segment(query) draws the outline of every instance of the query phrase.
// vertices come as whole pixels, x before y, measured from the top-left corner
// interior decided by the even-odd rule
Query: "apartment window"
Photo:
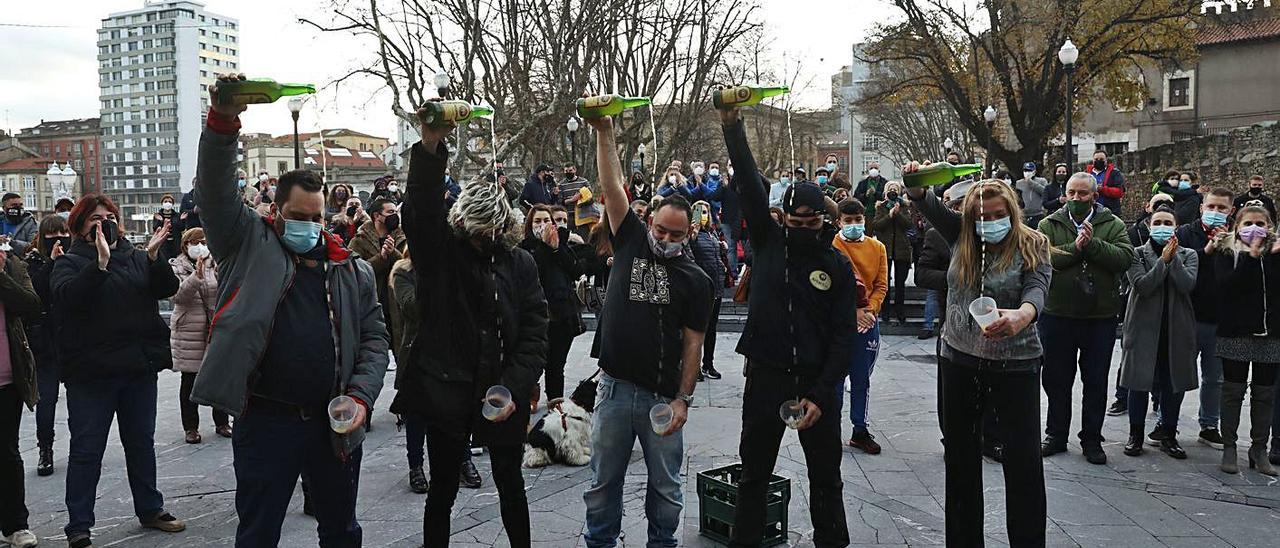
[[[23,175],[23,189],[29,192],[34,190],[35,184],[35,177],[32,175]]]
[[[200,29],[199,31],[199,35],[203,37],[204,36],[206,36],[206,30],[204,29]]]
[[[281,174],[285,173],[289,171],[288,166],[288,161],[277,161],[277,174]]]
[[[61,155],[62,151],[62,148],[60,144],[55,144],[54,147],[54,155],[57,156]]]
[[[863,150],[878,150],[878,140],[876,136],[871,134],[863,134]]]
[[[78,159],[74,159],[76,160],[73,160],[73,168],[78,171],[82,169],[83,165],[82,160]]]
[[[1195,81],[1196,75],[1194,70],[1176,72],[1164,74],[1164,83],[1163,106],[1165,111],[1188,110],[1195,108]]]
[[[74,143],[73,148],[74,153],[78,155],[83,153],[83,147],[81,143]]]

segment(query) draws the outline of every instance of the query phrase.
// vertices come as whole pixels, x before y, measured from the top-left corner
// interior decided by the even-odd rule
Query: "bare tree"
[[[854,115],[861,118],[863,130],[876,136],[882,144],[881,152],[897,163],[905,163],[912,160],[926,159],[933,160],[941,159],[946,152],[944,143],[949,137],[953,142],[952,151],[958,152],[962,158],[971,158],[974,151],[966,129],[952,106],[935,90],[924,88],[898,90],[892,94],[884,92],[909,77],[898,63],[885,62],[878,65],[873,71],[871,82],[865,92],[878,100],[861,102]]]

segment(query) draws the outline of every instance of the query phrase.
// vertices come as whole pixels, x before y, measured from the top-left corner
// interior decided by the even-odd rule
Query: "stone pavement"
[[[1154,450],[1134,459],[1120,452],[1127,430],[1124,417],[1109,417],[1106,424],[1108,466],[1093,466],[1084,461],[1075,442],[1070,452],[1046,460],[1050,545],[1126,547],[1149,546],[1277,546],[1280,540],[1280,483],[1250,470],[1233,477],[1216,471],[1219,452],[1195,443],[1189,426],[1180,437],[1191,458],[1178,462]],[[943,544],[944,481],[935,402],[934,341],[886,336],[873,380],[872,427],[885,449],[883,455],[867,456],[846,450],[842,466],[851,539],[856,546],[910,546]],[[160,487],[167,497],[167,509],[188,522],[188,531],[174,535],[141,529],[133,516],[122,452],[113,431],[105,459],[97,506],[96,546],[165,547],[232,546],[236,522],[230,442],[213,435],[207,411],[202,412],[204,444],[183,444],[177,404],[178,375],[161,374],[156,440]],[[716,359],[725,379],[700,385],[686,432],[686,477],[684,522],[679,534],[684,546],[716,546],[698,534],[695,472],[737,461],[743,360],[733,352],[737,334],[720,335]],[[365,448],[358,513],[367,546],[416,547],[420,544],[423,497],[407,491],[403,436],[395,430],[393,417],[381,409]],[[536,545],[548,547],[579,546],[585,512],[581,494],[590,480],[590,469],[557,466],[525,472]],[[57,474],[46,479],[35,476],[34,414],[25,414],[20,442],[28,473],[26,486],[32,526],[47,547],[64,545],[65,508],[63,502],[67,439],[64,407],[58,411]],[[487,483],[479,490],[461,490],[455,509],[452,532],[455,546],[506,546],[486,456],[475,459]],[[789,541],[793,546],[812,546],[804,459],[795,433],[785,436],[777,472],[792,481]],[[643,510],[645,470],[637,447],[625,490],[624,546],[642,546],[646,540]],[[1002,469],[990,461],[984,467],[988,545],[1005,544]],[[302,514],[300,490],[291,504],[280,547],[316,546],[315,522]],[[570,388],[594,371],[594,361],[587,357],[590,336],[577,339],[567,371]],[[1183,406],[1183,424],[1193,425],[1197,399],[1193,394]],[[381,403],[391,400],[390,376]]]

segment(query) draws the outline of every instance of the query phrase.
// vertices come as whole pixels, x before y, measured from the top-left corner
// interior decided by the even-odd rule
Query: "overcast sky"
[[[111,13],[141,8],[144,0],[48,0],[41,2],[8,2],[0,17],[0,24],[62,25],[58,28],[29,28],[0,25],[0,122],[5,128],[15,130],[47,120],[98,116],[96,41],[101,18]],[[323,36],[295,22],[299,15],[326,21],[327,0],[206,0],[207,10],[239,19],[241,25],[240,52],[242,70],[251,77],[271,77],[280,81],[325,84],[370,55],[355,39],[332,33]],[[777,61],[803,59],[800,82],[811,81],[809,88],[800,91],[805,106],[826,107],[830,96],[830,76],[850,60],[850,46],[861,39],[875,23],[895,13],[885,0],[760,0],[762,18],[777,42]],[[304,110],[300,129],[345,127],[394,139],[394,121],[385,92],[379,95],[377,85],[367,84],[361,89],[344,88],[343,93],[321,93],[318,103],[321,111]],[[255,106],[243,118],[245,132],[291,133],[291,121],[285,105]]]

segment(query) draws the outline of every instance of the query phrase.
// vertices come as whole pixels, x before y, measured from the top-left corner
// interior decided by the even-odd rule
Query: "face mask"
[[[841,236],[847,240],[854,241],[862,238],[865,230],[865,224],[861,223],[856,224],[853,223],[844,225],[841,229]]]
[[[166,211],[172,211],[175,205],[171,202],[165,202],[163,203],[162,204],[162,209]]]
[[[826,166],[829,172],[834,172],[837,168],[837,164],[834,162],[827,162]]]
[[[268,192],[274,194],[277,188],[275,185],[270,185],[268,188]]]
[[[1254,196],[1258,196],[1262,194],[1263,189],[1261,188],[1250,188],[1248,192],[1249,192],[1250,195]]]
[[[656,256],[667,259],[679,256],[683,251],[683,242],[671,242],[657,239],[653,234],[651,230],[647,234],[651,249]]]
[[[700,167],[696,167],[692,170],[694,174],[699,176],[703,175],[705,171],[704,168]]]
[[[978,221],[975,227],[976,232],[985,243],[992,244],[996,244],[1003,241],[1011,230],[1011,217],[1006,217],[989,221]]]
[[[349,206],[346,210],[346,215],[349,217],[353,217],[356,215],[358,208],[355,206]]]
[[[720,175],[720,170],[717,168],[711,168],[708,173],[712,177],[719,177]]]
[[[560,220],[555,222],[558,228],[567,228],[568,226],[567,221],[565,220]]]
[[[894,201],[898,200],[899,196],[898,192],[894,191],[891,191],[886,193],[886,199],[889,201]]]
[[[1238,232],[1238,236],[1241,241],[1248,245],[1253,245],[1254,243],[1263,239],[1268,235],[1269,231],[1265,227],[1257,225],[1251,225],[1240,228]]]
[[[1151,226],[1149,230],[1151,240],[1156,243],[1163,245],[1172,237],[1175,231],[1175,227],[1163,225],[1158,226]]]
[[[23,213],[23,208],[19,207],[13,208],[7,208],[5,211],[5,215],[13,219],[16,219],[21,217]]]
[[[1067,178],[1067,174],[1055,174],[1055,181],[1056,181],[1060,183],[1065,182]]]
[[[677,181],[677,177],[674,175],[669,175],[667,178],[667,182],[674,185]]]
[[[1188,180],[1179,180],[1178,184],[1178,188],[1182,190],[1189,189],[1191,188],[1191,182]]]
[[[550,185],[554,184],[554,179],[552,175],[548,174],[549,175],[543,175],[542,179],[545,185]]]
[[[878,177],[880,173],[879,169],[877,169],[873,168],[868,171],[868,175],[871,177]]]
[[[59,212],[55,214],[65,219],[69,219],[70,211],[62,211],[64,212]]]
[[[348,193],[345,191],[336,191],[335,193],[334,191],[334,196],[340,201],[344,200],[349,197]]]
[[[388,192],[394,193],[398,192],[398,185],[396,184],[392,184],[387,187]]]
[[[398,215],[392,215],[385,218],[384,223],[385,228],[389,232],[393,232],[398,229],[400,223],[400,219]]]
[[[1092,210],[1093,206],[1092,200],[1087,201],[1081,200],[1069,200],[1067,203],[1068,210],[1073,217],[1084,217]]]
[[[828,176],[826,175],[817,175],[816,180],[817,184],[822,185],[826,185],[828,180]]]
[[[786,231],[787,245],[790,249],[801,252],[810,252],[817,251],[822,243],[820,239],[821,231],[817,229],[786,227]]]
[[[1228,216],[1224,213],[1214,211],[1204,211],[1202,214],[1202,221],[1204,225],[1211,227],[1216,227],[1223,226],[1226,222]]]
[[[301,254],[311,250],[317,245],[321,231],[321,225],[315,222],[285,219],[284,224],[284,233],[281,238],[286,247],[291,251],[297,254]]]
[[[728,174],[731,178],[734,174],[734,169],[731,167],[729,167],[728,170]]]
[[[1093,166],[1096,170],[1100,171],[1105,169],[1107,165],[1107,160],[1097,159],[1093,161]]]
[[[791,183],[791,179],[788,177],[784,176],[780,178],[780,182],[783,186],[787,186]]]
[[[245,178],[241,178],[237,180],[237,185],[239,189],[241,189],[245,188],[246,184],[247,184]]]
[[[187,253],[190,258],[194,260],[198,260],[207,257],[209,253],[207,246],[203,244],[196,244],[188,247]]]
[[[569,173],[565,173],[564,176],[565,180],[572,180],[576,177],[576,173],[570,172]]]
[[[1034,172],[1023,171],[1024,179],[1029,180],[1030,180],[1034,177],[1036,173]]]
[[[548,225],[544,223],[532,226],[532,232],[534,237],[540,239],[544,236],[546,229]]]
[[[118,226],[115,221],[108,219],[101,220],[100,229],[108,245],[114,245],[118,236]]]
[[[263,182],[267,181],[269,175],[265,174],[259,174],[258,176],[258,180],[259,182]]]

